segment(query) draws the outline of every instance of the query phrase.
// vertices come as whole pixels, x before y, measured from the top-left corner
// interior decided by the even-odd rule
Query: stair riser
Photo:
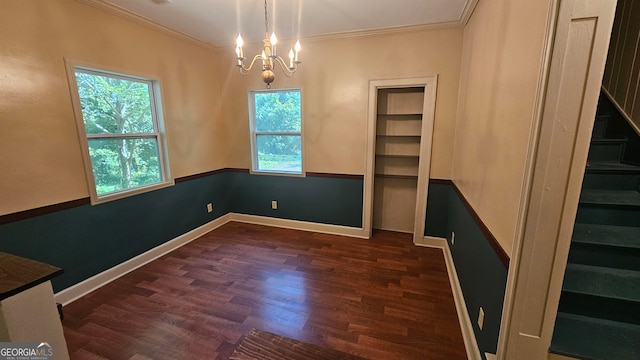
[[[626,173],[585,173],[582,189],[589,189],[612,190],[638,190],[640,183],[640,174]]]
[[[589,161],[617,161],[621,159],[622,152],[624,148],[624,145],[619,143],[607,144],[598,144],[592,143],[589,151],[588,156]]]
[[[625,226],[638,226],[640,223],[640,208],[634,207],[610,207],[584,204],[580,204],[578,210],[576,218],[576,222],[581,223],[586,223],[610,225]]]
[[[640,249],[619,248],[617,247],[582,244],[572,243],[569,254],[568,262],[571,263],[597,266],[615,268],[640,271]]]
[[[606,118],[596,118],[595,121],[593,130],[592,134],[592,138],[601,139],[602,137],[603,139],[606,132],[607,120]]]
[[[623,300],[600,297],[563,291],[561,297],[558,311],[597,318],[634,324],[640,324],[640,311],[637,310],[640,305],[640,303]]]

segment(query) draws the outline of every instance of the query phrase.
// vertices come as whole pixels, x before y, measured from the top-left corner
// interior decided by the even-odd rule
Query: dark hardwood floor
[[[64,307],[64,332],[72,359],[227,359],[245,334],[254,328],[372,359],[467,359],[442,251],[437,249],[415,247],[409,234],[378,231],[368,240],[238,223],[229,223]]]

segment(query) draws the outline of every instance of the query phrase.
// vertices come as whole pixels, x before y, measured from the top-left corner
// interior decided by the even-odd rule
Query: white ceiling
[[[280,39],[306,38],[325,35],[423,25],[462,22],[466,7],[472,7],[477,0],[268,0],[269,33],[274,30]],[[160,5],[151,0],[92,0],[90,1],[107,3],[166,27],[217,47],[233,46],[239,32],[246,42],[260,42],[264,36],[264,0],[176,0]]]

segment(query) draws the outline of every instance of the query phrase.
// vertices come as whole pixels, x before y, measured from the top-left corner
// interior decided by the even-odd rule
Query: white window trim
[[[249,121],[251,152],[251,165],[250,174],[278,176],[299,177],[306,177],[305,162],[304,132],[304,109],[303,92],[301,88],[284,88],[280,89],[269,89],[249,90],[248,95],[248,105]],[[255,107],[255,101],[254,94],[264,92],[289,92],[292,91],[298,91],[300,94],[300,116],[301,128],[299,132],[260,132],[256,131]],[[299,135],[301,143],[301,173],[293,172],[266,170],[259,170],[258,166],[256,142],[258,135]]]
[[[160,78],[156,76],[142,74],[127,70],[122,70],[84,62],[72,60],[65,58],[66,71],[79,140],[81,148],[84,167],[91,203],[95,205],[128,197],[168,187],[172,186],[176,183],[171,175],[162,104]],[[99,74],[106,74],[117,78],[141,80],[150,84],[150,96],[152,115],[154,119],[154,133],[136,134],[123,134],[116,136],[120,138],[130,136],[135,138],[148,137],[157,138],[160,171],[162,180],[156,183],[98,196],[93,171],[88,142],[89,138],[104,138],[113,136],[98,134],[90,135],[86,133],[75,73],[76,69],[89,73]]]

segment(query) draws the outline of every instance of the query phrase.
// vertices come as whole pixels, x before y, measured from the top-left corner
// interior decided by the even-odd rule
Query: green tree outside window
[[[98,197],[154,184],[163,181],[163,175],[159,144],[159,133],[155,115],[154,93],[152,81],[76,68],[75,76],[91,161],[91,165]]]
[[[271,90],[269,91],[258,91],[252,92],[253,130],[254,152],[254,170],[267,172],[302,173],[302,136],[301,101],[300,90]]]

